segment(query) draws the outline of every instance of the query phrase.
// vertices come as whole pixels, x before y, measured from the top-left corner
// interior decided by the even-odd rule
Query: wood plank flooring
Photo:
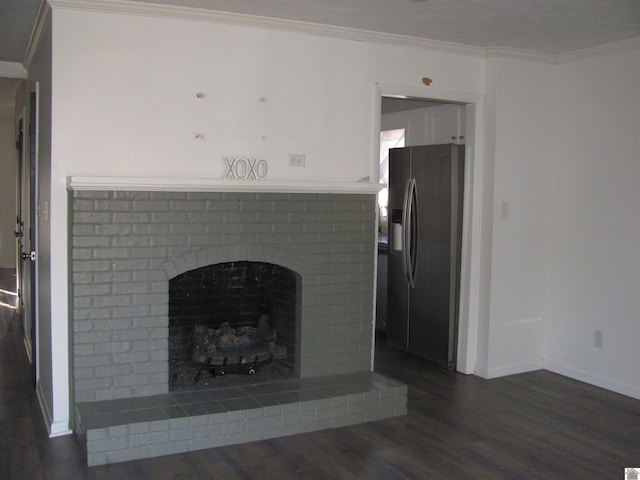
[[[48,439],[31,384],[31,373],[21,336],[19,322],[13,310],[2,307],[0,311],[0,479],[61,479],[134,479],[147,480],[170,479],[387,479],[623,479],[625,467],[640,466],[640,401],[584,384],[549,372],[541,371],[490,380],[443,371],[407,354],[386,348],[383,337],[378,339],[376,351],[376,371],[406,382],[409,386],[408,416],[349,427],[184,454],[99,467],[87,468],[73,436]]]

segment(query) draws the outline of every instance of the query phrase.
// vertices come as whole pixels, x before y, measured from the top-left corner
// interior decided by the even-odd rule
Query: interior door
[[[29,271],[28,296],[29,306],[30,304],[29,329],[26,336],[30,339],[31,349],[31,358],[33,370],[33,381],[35,386],[38,380],[37,349],[36,299],[37,297],[36,274],[36,259],[37,237],[36,227],[37,213],[36,207],[37,203],[37,130],[38,121],[37,92],[31,92],[29,98],[29,193],[28,197],[29,213],[29,245],[28,258],[25,251],[23,257]]]
[[[18,281],[16,309],[20,315],[24,314],[24,302],[22,280],[24,276],[23,268],[22,253],[25,252],[24,237],[23,202],[24,163],[25,147],[24,123],[25,113],[23,108],[23,114],[18,123],[18,136],[16,142],[16,146],[18,151],[17,186],[16,223],[14,233],[16,240],[16,270]],[[23,317],[23,328],[24,326],[24,315]]]
[[[28,114],[26,116],[27,109],[23,110],[23,116],[19,123],[19,130],[17,145],[19,150],[18,187],[18,199],[17,218],[15,234],[17,238],[18,260],[17,270],[18,278],[18,306],[27,347],[27,353],[32,364],[34,386],[37,381],[36,328],[36,263],[35,259],[36,245],[36,195],[37,173],[37,94],[33,92],[29,95]]]

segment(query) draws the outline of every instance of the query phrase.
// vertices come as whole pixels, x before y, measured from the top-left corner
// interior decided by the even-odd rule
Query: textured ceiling
[[[13,62],[21,63],[24,58],[28,42],[32,29],[40,4],[40,0],[0,0],[0,61]]]
[[[281,18],[411,36],[480,47],[505,47],[549,54],[560,54],[632,38],[640,37],[640,0],[386,0],[141,0],[148,3],[178,5]]]

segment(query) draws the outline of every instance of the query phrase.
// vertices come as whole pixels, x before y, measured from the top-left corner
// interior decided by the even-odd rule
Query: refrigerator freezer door
[[[405,272],[406,267],[404,253],[404,210],[406,187],[411,174],[410,149],[390,149],[390,164],[394,166],[390,169],[389,184],[388,209],[390,216],[391,227],[389,231],[389,245],[402,245],[399,249],[393,248],[389,250],[388,260],[387,313],[387,340],[393,346],[403,349],[408,348],[409,290],[409,286]]]

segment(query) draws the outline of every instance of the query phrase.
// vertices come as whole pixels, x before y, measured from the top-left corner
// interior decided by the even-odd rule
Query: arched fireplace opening
[[[264,262],[235,261],[215,264],[188,271],[169,280],[169,390],[184,390],[267,382],[299,376],[300,343],[299,339],[301,278],[299,274],[283,266]]]

